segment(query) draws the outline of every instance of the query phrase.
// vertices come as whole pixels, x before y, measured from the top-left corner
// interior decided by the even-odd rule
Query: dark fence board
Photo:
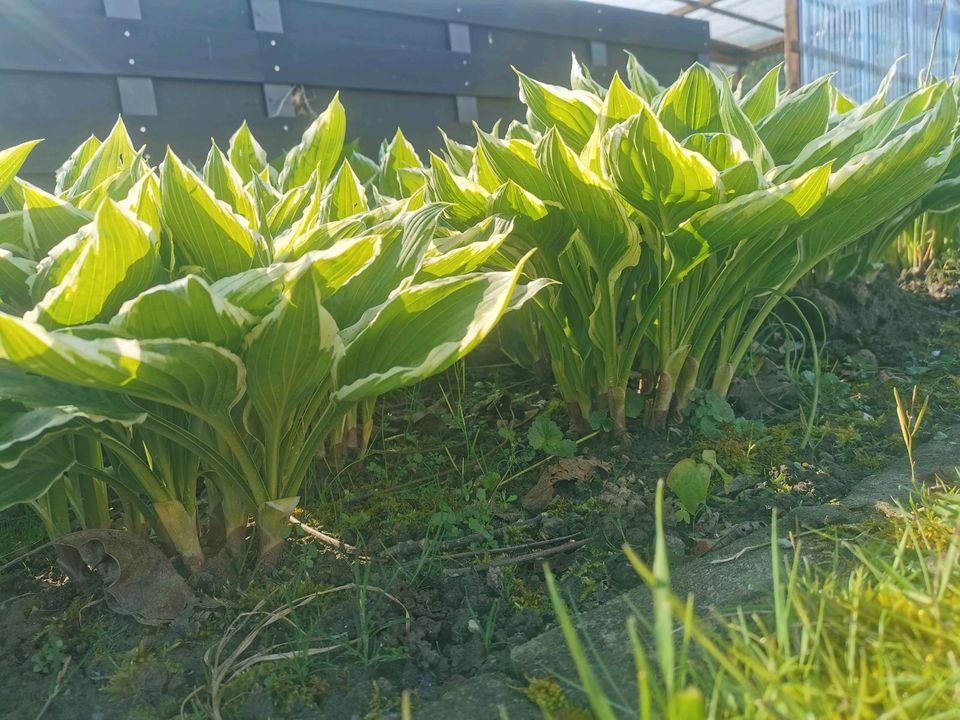
[[[302,85],[313,109],[320,111],[338,88],[348,114],[348,136],[360,138],[363,151],[375,156],[382,138],[391,136],[398,126],[423,151],[440,146],[439,126],[461,141],[474,135],[469,118],[457,116],[457,96],[476,97],[477,119],[483,127],[523,116],[512,66],[547,82],[566,83],[572,51],[605,83],[626,61],[623,49],[630,50],[664,83],[706,52],[709,40],[706,22],[564,0],[281,0],[282,33],[257,31],[250,0],[139,0],[141,20],[106,17],[102,0],[0,0],[0,148],[40,136],[47,139],[31,156],[23,172],[31,178],[47,177],[91,131],[102,137],[123,111],[116,77],[130,76],[152,80],[157,116],[125,116],[132,135],[147,144],[157,162],[168,143],[197,164],[204,160],[212,136],[221,146],[245,119],[272,156],[297,143],[310,117],[271,117],[264,98],[264,82],[283,87]],[[605,42],[607,66],[591,66],[591,42]]]

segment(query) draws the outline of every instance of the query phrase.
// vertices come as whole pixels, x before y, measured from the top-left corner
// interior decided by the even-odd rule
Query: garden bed
[[[11,717],[73,718],[174,718],[209,716],[211,659],[203,659],[245,611],[276,611],[305,596],[333,588],[258,635],[247,655],[282,642],[284,651],[329,648],[316,656],[258,663],[224,686],[218,699],[224,718],[396,718],[401,690],[411,690],[418,704],[435,700],[473,678],[510,678],[506,685],[524,688],[529,669],[511,662],[510,651],[546,631],[555,621],[543,579],[542,562],[549,562],[568,601],[582,611],[607,603],[640,583],[619,549],[626,542],[648,557],[653,537],[653,488],[679,460],[712,450],[730,481],[715,481],[707,506],[688,523],[671,503],[666,520],[667,543],[674,561],[730,553],[744,537],[767,526],[773,507],[782,513],[841,499],[863,479],[903,453],[891,388],[917,385],[932,397],[923,435],[935,437],[960,417],[960,309],[951,292],[904,288],[885,276],[871,284],[849,283],[802,292],[818,305],[829,327],[822,363],[818,413],[806,449],[800,446],[807,429],[797,406],[808,407],[813,387],[808,353],[795,374],[783,371],[789,342],[773,323],[730,393],[736,419],[709,397],[694,404],[691,418],[666,433],[637,432],[635,419],[626,438],[613,438],[599,416],[595,432],[572,450],[553,385],[508,365],[492,347],[427,384],[387,397],[368,458],[341,471],[325,467],[317,494],[303,498],[300,521],[338,536],[356,550],[337,551],[300,529],[287,544],[280,569],[266,578],[228,572],[212,561],[202,586],[209,599],[168,627],[149,628],[107,610],[98,589],[81,592],[64,580],[46,549],[5,570],[0,581],[0,689]],[[26,512],[5,518],[3,557],[9,560],[38,542],[44,533]]]

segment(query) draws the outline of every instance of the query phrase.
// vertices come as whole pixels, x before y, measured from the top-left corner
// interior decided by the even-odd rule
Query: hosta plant
[[[442,206],[423,202],[423,192],[395,200],[363,184],[351,164],[342,107],[336,98],[274,170],[246,126],[233,137],[226,153],[213,146],[202,170],[192,169],[169,150],[159,167],[151,167],[143,151],[134,149],[121,122],[103,143],[93,139],[81,146],[59,172],[56,192],[47,193],[12,178],[21,150],[5,166],[13,184],[3,198],[10,211],[0,219],[7,265],[19,270],[0,279],[0,509],[19,502],[36,505],[71,474],[109,487],[195,570],[204,562],[204,546],[238,548],[250,517],[255,517],[263,565],[275,564],[288,519],[324,445],[379,395],[444,370],[483,340],[509,308],[520,306],[546,283],[519,284],[525,259],[502,271],[480,272],[466,241],[447,253],[440,245],[451,234],[436,229]],[[202,487],[210,508],[211,532],[201,539],[197,499]],[[464,234],[496,246],[489,221]],[[369,184],[390,175],[378,169]]]
[[[889,103],[883,94],[855,109],[823,78],[790,93],[779,93],[775,73],[739,99],[727,80],[696,64],[663,90],[631,61],[626,84],[616,75],[607,89],[599,86],[574,62],[572,89],[544,84],[520,74],[520,96],[528,108],[526,125],[512,124],[503,137],[479,131],[475,149],[458,147],[432,159],[426,186],[429,199],[450,203],[444,222],[461,229],[492,215],[512,221],[514,230],[495,259],[508,266],[535,247],[528,271],[558,283],[537,297],[526,339],[543,338],[557,382],[575,423],[581,425],[597,405],[608,409],[618,433],[626,428],[626,397],[639,389],[630,379],[637,373],[650,427],[659,428],[687,404],[693,389],[707,386],[723,396],[762,323],[786,292],[818,264],[892,218],[935,186],[952,155],[957,114],[954,89],[943,81]]]

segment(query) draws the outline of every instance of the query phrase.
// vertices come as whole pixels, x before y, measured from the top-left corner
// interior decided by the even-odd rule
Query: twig
[[[456,577],[472,571],[478,571],[513,565],[545,558],[557,554],[573,550],[589,542],[589,538],[576,541],[570,541],[562,545],[549,548],[545,550],[485,563],[469,566],[444,570],[444,575],[450,577]]]
[[[8,562],[2,566],[0,566],[0,574],[9,568],[18,564],[27,558],[52,545],[53,544],[49,541],[19,556],[13,560]]]
[[[46,701],[36,716],[35,720],[40,720],[49,708],[54,700],[59,694],[62,689],[62,684],[68,669],[72,660],[72,656],[67,656],[54,682],[53,688],[48,696]]]
[[[384,551],[383,555],[389,558],[399,555],[413,554],[425,550],[431,543],[427,538],[419,540],[402,542],[388,548]],[[443,552],[465,546],[475,542],[481,542],[487,540],[490,536],[479,533],[475,533],[440,543],[437,550]],[[490,535],[497,537],[502,535],[509,531],[519,531],[540,524],[547,514],[542,513],[532,518],[526,519],[495,529]]]
[[[555,538],[530,542],[511,546],[507,546],[496,548],[487,548],[479,550],[469,551],[438,556],[435,560],[448,560],[482,556],[492,554],[501,554],[514,551],[536,548],[557,544],[577,537],[582,534],[582,531]]]
[[[323,596],[352,589],[361,589],[382,594],[404,610],[406,630],[410,632],[412,620],[410,613],[399,599],[379,587],[350,583],[306,595],[294,601],[282,609],[270,612],[262,611],[265,601],[257,604],[253,610],[239,615],[230,623],[219,642],[204,654],[204,662],[210,670],[210,712],[214,720],[223,720],[220,709],[222,689],[252,666],[260,663],[296,657],[306,657],[329,653],[353,643],[354,641],[333,646],[325,646],[281,653],[271,652],[287,643],[274,644],[266,651],[243,657],[244,653],[250,648],[264,629],[279,621],[291,622],[287,618],[296,610]],[[243,630],[249,619],[258,616],[264,617],[239,642],[228,654],[228,647]],[[181,705],[181,717],[186,703],[199,692],[199,688],[189,694]]]
[[[356,547],[348,544],[332,536],[326,534],[304,523],[292,515],[289,518],[290,522],[303,530],[306,534],[335,549],[350,553],[357,553]]]

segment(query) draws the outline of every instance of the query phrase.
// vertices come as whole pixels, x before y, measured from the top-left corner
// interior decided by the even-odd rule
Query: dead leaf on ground
[[[159,548],[140,536],[126,531],[106,529],[93,529],[73,533],[56,538],[53,543],[58,555],[58,563],[71,580],[80,583],[88,582],[96,574],[102,580],[107,607],[118,614],[131,615],[141,624],[158,625],[171,622],[196,603],[196,597],[190,587]]]
[[[521,500],[521,506],[527,511],[534,514],[542,512],[553,500],[555,496],[554,486],[558,483],[568,481],[577,481],[589,479],[597,470],[607,471],[610,469],[610,464],[595,458],[583,457],[562,458],[547,467],[541,475],[537,483]]]

